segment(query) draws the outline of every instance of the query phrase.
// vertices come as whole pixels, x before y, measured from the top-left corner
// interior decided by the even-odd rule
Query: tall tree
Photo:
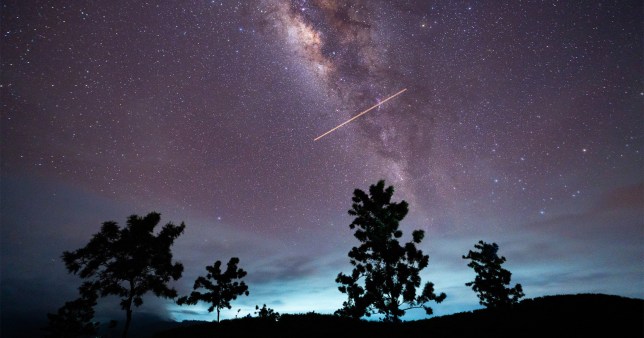
[[[122,336],[127,337],[132,317],[132,305],[137,307],[143,304],[142,296],[150,291],[158,297],[173,298],[177,296],[176,290],[167,286],[171,280],[177,280],[182,276],[183,265],[172,261],[173,256],[171,250],[174,240],[182,234],[186,225],[182,223],[178,226],[168,222],[155,236],[154,230],[160,221],[160,213],[153,212],[143,217],[133,215],[128,218],[126,226],[121,228],[114,221],[104,222],[99,233],[95,234],[86,246],[75,251],[63,253],[63,259],[69,272],[80,276],[85,281],[80,288],[81,294],[97,292],[100,296],[116,295],[121,298],[121,308],[126,311],[126,321]]]
[[[408,310],[415,308],[423,308],[428,315],[433,313],[431,308],[425,304],[431,301],[442,302],[447,296],[443,293],[435,295],[433,283],[429,282],[424,285],[422,293],[418,295],[416,290],[422,285],[419,272],[428,266],[429,257],[415,247],[424,239],[424,231],[416,230],[412,232],[412,241],[401,245],[399,241],[403,234],[399,227],[400,222],[408,212],[408,204],[404,201],[396,203],[391,201],[394,191],[392,186],[385,188],[385,182],[381,180],[376,184],[370,186],[368,194],[358,188],[354,192],[352,209],[347,212],[355,218],[350,225],[350,229],[356,229],[354,236],[361,242],[360,246],[352,248],[348,255],[354,268],[350,275],[339,273],[335,281],[340,283],[339,291],[348,295],[348,299],[336,314],[357,318],[375,313],[383,314],[387,321],[397,321]]]
[[[228,262],[226,271],[222,273],[221,268],[221,261],[217,261],[211,266],[206,266],[207,273],[206,277],[200,276],[195,280],[192,293],[188,296],[180,297],[177,302],[180,305],[186,304],[193,305],[201,301],[211,304],[207,312],[212,312],[215,308],[217,311],[217,322],[220,322],[220,311],[224,308],[231,309],[230,302],[241,295],[249,295],[248,287],[241,279],[247,275],[247,272],[236,266],[239,262],[239,258],[233,257]],[[207,290],[203,293],[197,290],[202,289]]]
[[[511,279],[511,273],[500,266],[507,260],[504,256],[498,257],[499,246],[495,243],[490,244],[480,240],[475,246],[476,251],[470,251],[462,259],[469,259],[468,267],[472,268],[476,274],[475,280],[464,285],[470,286],[477,295],[480,301],[480,304],[490,308],[506,307],[517,303],[524,295],[521,284],[517,284],[511,288],[509,286]]]

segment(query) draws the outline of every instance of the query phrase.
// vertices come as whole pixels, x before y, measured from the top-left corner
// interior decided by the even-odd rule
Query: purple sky
[[[59,255],[83,246],[106,220],[124,223],[128,215],[160,211],[163,222],[186,223],[186,231],[173,246],[174,257],[185,265],[184,277],[174,285],[183,295],[212,262],[238,256],[247,274],[250,296],[239,299],[222,318],[253,312],[255,304],[266,304],[279,312],[334,312],[345,298],[333,280],[338,273],[351,271],[346,253],[357,243],[348,226],[352,192],[384,179],[396,188],[395,200],[408,200],[411,209],[402,226],[407,241],[413,229],[424,229],[427,237],[420,247],[432,257],[422,276],[448,295],[445,302],[433,307],[437,315],[478,308],[477,296],[463,284],[475,277],[461,257],[480,239],[499,244],[514,281],[522,284],[527,297],[566,293],[594,292],[644,298],[644,229],[642,19],[642,1],[512,1],[508,2],[412,1],[306,1],[197,1],[171,2],[3,1],[0,90],[2,94],[0,239],[2,315],[28,312],[43,318],[74,297],[80,280],[67,274]],[[168,301],[148,298],[139,311],[174,319],[212,319],[203,306],[179,307]],[[404,93],[316,142],[312,139],[405,87]],[[97,316],[122,318],[115,299],[102,300]]]

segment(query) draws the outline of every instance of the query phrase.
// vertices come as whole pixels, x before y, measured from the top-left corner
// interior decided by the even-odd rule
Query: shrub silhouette
[[[265,320],[272,321],[278,321],[280,317],[280,314],[272,309],[267,307],[265,303],[261,309],[257,304],[255,314],[257,314],[258,318]]]
[[[69,272],[78,275],[85,280],[79,290],[84,297],[95,293],[101,296],[115,295],[121,297],[121,308],[126,311],[126,321],[122,336],[127,337],[132,317],[132,305],[137,307],[143,304],[142,296],[151,290],[157,297],[172,298],[177,297],[177,291],[165,285],[172,279],[177,281],[181,276],[183,269],[182,263],[172,263],[172,254],[170,249],[175,239],[181,235],[185,227],[183,223],[178,227],[171,223],[166,224],[156,236],[153,233],[160,220],[160,213],[153,212],[143,217],[133,215],[128,218],[126,227],[121,228],[113,221],[103,223],[100,232],[94,235],[86,246],[73,252],[63,252],[63,259]]]
[[[217,311],[217,322],[220,322],[220,310],[223,308],[231,309],[230,301],[235,300],[237,296],[244,295],[248,296],[249,294],[247,285],[243,281],[239,281],[248,274],[242,269],[237,267],[240,258],[234,257],[229,260],[225,273],[221,273],[221,262],[217,261],[211,266],[205,266],[208,273],[205,277],[199,276],[196,280],[193,287],[194,291],[188,296],[180,297],[177,302],[179,305],[188,304],[192,305],[196,304],[200,301],[206,302],[211,304],[207,312],[212,312],[215,308]],[[202,293],[197,290],[202,288],[207,290],[207,292]],[[213,285],[212,279],[215,283]]]
[[[66,302],[55,314],[51,313],[47,314],[48,320],[48,326],[43,329],[49,333],[45,336],[50,338],[76,337],[92,335],[96,333],[99,323],[92,321],[94,314],[94,306],[96,305],[97,295],[95,294],[86,293],[84,297],[79,298],[73,301]]]
[[[500,266],[507,260],[504,256],[499,257],[497,253],[499,248],[495,242],[491,244],[481,241],[474,245],[477,251],[470,251],[462,258],[471,260],[468,266],[472,268],[477,274],[474,281],[464,284],[471,287],[476,292],[481,304],[489,308],[493,308],[506,307],[517,303],[524,295],[521,284],[517,284],[511,288],[507,287],[511,281],[511,273]]]
[[[384,314],[384,320],[396,322],[411,308],[424,308],[427,314],[432,314],[432,308],[424,304],[430,301],[442,302],[446,297],[444,293],[436,296],[433,283],[429,282],[425,284],[421,294],[417,295],[416,290],[421,284],[420,271],[428,266],[429,256],[416,248],[416,244],[420,244],[424,237],[423,230],[412,231],[412,241],[401,245],[398,240],[403,234],[399,227],[399,223],[408,213],[408,205],[404,200],[398,203],[390,201],[395,190],[390,186],[385,189],[385,182],[381,180],[375,185],[371,185],[368,194],[358,188],[354,192],[352,208],[349,214],[356,217],[350,225],[350,229],[356,229],[354,236],[361,242],[360,246],[352,248],[348,255],[354,268],[350,275],[339,273],[335,281],[340,283],[339,291],[348,295],[348,300],[343,303],[343,308],[335,312],[339,315],[358,318],[376,313]]]

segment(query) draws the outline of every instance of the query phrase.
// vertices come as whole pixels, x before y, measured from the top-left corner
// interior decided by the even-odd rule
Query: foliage
[[[489,308],[506,307],[517,303],[524,295],[521,284],[516,284],[513,288],[507,287],[511,281],[511,273],[500,266],[507,260],[504,256],[499,257],[497,253],[499,248],[495,242],[491,244],[481,241],[474,246],[477,251],[470,251],[462,258],[471,260],[468,266],[475,270],[476,276],[474,281],[464,284],[471,287],[476,292],[481,304]]]
[[[220,315],[220,310],[223,308],[231,309],[230,301],[237,299],[237,296],[244,295],[248,296],[249,294],[247,285],[242,281],[238,281],[247,275],[247,272],[240,268],[238,269],[239,258],[234,257],[229,260],[225,273],[221,273],[221,262],[217,261],[211,266],[205,266],[208,273],[205,277],[199,276],[196,280],[193,287],[194,291],[188,296],[180,297],[177,302],[179,305],[188,304],[194,305],[201,301],[206,302],[211,304],[207,312],[212,312],[215,308],[217,311],[217,320],[219,323]],[[208,291],[202,293],[197,290],[202,288]],[[215,283],[211,282],[212,279]]]
[[[137,307],[143,304],[142,296],[151,290],[157,297],[172,298],[177,296],[177,291],[167,286],[168,281],[180,279],[183,269],[182,263],[172,263],[172,254],[170,248],[177,237],[181,235],[185,227],[183,223],[178,227],[171,223],[166,224],[156,236],[153,233],[160,220],[160,214],[153,212],[144,217],[133,215],[128,218],[126,227],[121,228],[113,221],[103,223],[100,232],[94,235],[86,246],[73,252],[63,252],[63,259],[69,272],[79,275],[85,281],[80,288],[81,294],[97,293],[101,296],[115,295],[121,298],[121,308],[126,311],[126,319],[123,337],[127,336],[132,316],[132,304]]]
[[[272,309],[267,307],[265,303],[261,309],[257,304],[255,314],[257,314],[258,318],[265,320],[274,321],[275,321],[279,320],[280,316],[280,314]]]
[[[67,302],[54,314],[51,313],[47,314],[49,324],[44,330],[48,332],[47,337],[67,338],[76,337],[90,336],[96,333],[99,323],[92,321],[94,314],[94,308],[97,298],[96,294],[86,293],[86,296]]]
[[[354,236],[361,242],[360,246],[352,248],[348,255],[354,268],[350,275],[339,273],[335,281],[340,283],[339,291],[348,295],[348,299],[336,314],[349,317],[358,318],[376,313],[384,314],[386,321],[399,321],[399,317],[403,316],[407,310],[414,308],[424,308],[427,314],[432,314],[432,309],[426,303],[430,301],[442,302],[446,297],[444,293],[436,296],[433,283],[427,282],[419,296],[416,291],[421,284],[420,271],[428,266],[429,256],[416,248],[416,244],[420,244],[424,237],[423,230],[412,231],[412,241],[401,245],[399,241],[403,234],[399,227],[400,222],[408,213],[408,204],[404,201],[397,203],[391,201],[394,190],[392,185],[385,189],[385,182],[381,180],[375,185],[371,185],[368,194],[358,188],[354,192],[352,208],[349,214],[356,217],[350,225],[350,229],[356,229]]]

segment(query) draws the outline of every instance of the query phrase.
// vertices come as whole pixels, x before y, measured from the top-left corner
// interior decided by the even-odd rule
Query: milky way
[[[12,313],[51,312],[74,296],[78,280],[66,273],[59,254],[82,246],[105,220],[124,222],[128,215],[159,211],[163,221],[187,222],[186,233],[177,240],[173,253],[187,268],[176,288],[186,293],[205,265],[237,255],[248,275],[251,296],[234,304],[244,315],[263,303],[281,312],[333,312],[344,300],[333,281],[338,272],[350,270],[346,254],[356,243],[348,227],[351,192],[384,179],[396,189],[395,198],[410,201],[410,214],[402,225],[406,235],[418,227],[428,232],[422,248],[431,255],[430,266],[423,276],[449,297],[434,309],[438,315],[477,308],[476,296],[463,285],[473,277],[461,258],[479,239],[498,242],[516,281],[522,284],[528,297],[562,293],[597,292],[644,298],[643,167],[642,3],[637,1],[538,2],[384,1],[207,1],[152,3],[6,1],[2,6],[1,235],[3,316],[7,316],[5,303],[20,304]],[[179,308],[171,302],[149,298],[140,310],[175,319],[210,318],[203,308]],[[312,139],[404,88],[408,91],[314,143]],[[109,298],[98,316],[112,316]]]

